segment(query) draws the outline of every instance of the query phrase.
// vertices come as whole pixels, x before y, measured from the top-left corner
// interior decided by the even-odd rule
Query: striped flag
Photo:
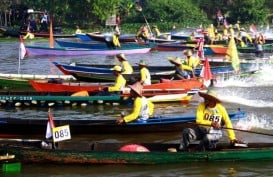
[[[233,35],[230,39],[228,46],[228,47],[225,58],[228,60],[230,60],[232,64],[232,66],[237,73],[240,69],[240,63],[237,49]]]
[[[209,87],[211,84],[212,75],[209,62],[207,57],[206,56],[205,62],[202,68],[200,75],[203,79],[203,85],[206,85],[204,86]]]
[[[48,113],[48,119],[46,133],[46,139],[48,139],[52,137],[52,131],[54,127],[55,129],[55,124],[53,120],[53,116],[49,108]]]

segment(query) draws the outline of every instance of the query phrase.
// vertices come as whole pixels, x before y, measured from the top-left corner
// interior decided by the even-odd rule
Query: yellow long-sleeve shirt
[[[232,140],[237,139],[233,130],[233,126],[228,114],[226,110],[221,104],[217,103],[215,107],[213,108],[206,108],[205,104],[204,103],[200,103],[198,106],[196,114],[196,123],[203,127],[207,128],[211,126],[211,123],[214,121],[218,121],[220,124],[224,123],[227,128],[227,133],[230,140]],[[205,126],[206,125],[208,126]]]
[[[119,76],[118,75],[115,81],[115,85],[113,86],[109,86],[108,89],[109,92],[121,91],[125,86],[126,85],[126,81],[122,75],[121,73]]]
[[[142,69],[141,67],[140,73],[141,79],[140,77],[140,82],[144,84],[142,85],[150,85],[151,83],[151,78],[149,70],[145,67],[143,67]]]
[[[142,101],[142,97],[137,97],[134,101],[133,107],[133,111],[128,115],[124,117],[124,121],[126,122],[130,122],[136,120],[141,114],[141,108],[143,103]],[[149,109],[149,116],[153,115],[154,109],[154,105],[151,101],[147,100],[147,102]]]
[[[133,73],[133,69],[129,62],[127,61],[123,61],[122,64],[121,64],[124,71],[123,70],[122,74],[132,74]]]

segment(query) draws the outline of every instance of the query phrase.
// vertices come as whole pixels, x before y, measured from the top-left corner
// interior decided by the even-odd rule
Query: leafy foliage
[[[228,16],[228,22],[232,24],[239,20],[244,24],[254,23],[258,25],[271,22],[273,18],[273,1],[263,0],[190,0],[192,1],[186,0],[64,0],[60,1],[54,0],[50,0],[46,1],[42,0],[23,0],[21,5],[16,4],[10,5],[8,0],[0,0],[0,25],[10,24],[11,26],[20,25],[18,22],[22,19],[24,12],[27,8],[31,8],[37,11],[47,11],[50,13],[54,14],[54,24],[59,26],[73,28],[77,25],[81,26],[81,28],[103,28],[107,18],[114,14],[117,14],[121,16],[121,25],[130,27],[135,25],[137,29],[142,23],[146,23],[145,18],[147,19],[149,23],[158,25],[161,30],[170,30],[174,22],[178,27],[195,26],[202,24],[208,24],[215,20],[218,9],[220,9],[223,15]],[[19,11],[20,15],[16,14],[17,19],[15,18],[7,18],[7,13],[11,8],[15,11]],[[135,9],[136,3],[140,4],[143,10],[140,12]],[[5,23],[9,19],[16,19],[11,22]]]

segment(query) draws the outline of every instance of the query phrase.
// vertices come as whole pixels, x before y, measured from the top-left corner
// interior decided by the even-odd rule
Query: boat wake
[[[253,107],[262,108],[268,107],[269,108],[273,108],[273,103],[272,101],[256,100],[247,99],[236,96],[219,96],[222,101],[225,102],[232,103],[236,103],[242,105]]]
[[[234,87],[232,86],[241,87],[251,87],[268,86],[272,86],[273,84],[273,76],[272,78],[273,72],[273,65],[268,65],[270,64],[261,66],[261,70],[257,73],[253,74],[249,76],[231,76],[227,79],[225,78],[226,76],[219,77],[214,84],[214,87]]]
[[[260,129],[267,130],[272,130],[273,128],[272,124],[272,120],[269,119],[265,117],[257,117],[257,115],[252,114],[248,114],[246,119],[242,119],[238,120],[234,126],[234,128],[242,130]]]

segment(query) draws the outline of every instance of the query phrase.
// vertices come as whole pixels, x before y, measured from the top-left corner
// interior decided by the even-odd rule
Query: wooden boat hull
[[[195,89],[200,89],[202,86],[202,82],[195,79],[191,79],[187,80],[175,80],[164,83],[157,83],[143,86],[143,94],[147,96],[153,96],[157,94],[158,93],[173,93],[175,92],[180,93],[187,92],[188,90]],[[102,90],[106,87],[109,85],[92,84],[80,85],[80,83],[76,84],[71,83],[65,84],[58,84],[45,82],[41,82],[33,80],[29,81],[33,88],[38,92],[76,92],[81,91],[96,92]],[[152,94],[148,95],[148,93],[149,92]]]
[[[157,44],[154,48],[153,46],[152,50],[165,51],[179,51],[189,49],[194,49],[196,46],[196,44],[192,44],[178,43],[163,43],[161,44]],[[203,50],[205,55],[213,55],[218,54],[225,55],[227,50],[227,47],[222,45],[204,45]]]
[[[194,122],[196,118],[195,114],[183,114],[185,115],[167,116],[161,116],[150,118],[145,121],[136,121],[125,124],[120,125],[116,124],[116,120],[107,119],[102,119],[98,120],[94,119],[79,119],[81,120],[71,119],[68,120],[64,119],[54,119],[55,126],[70,125],[70,130],[72,135],[89,134],[113,134],[136,133],[148,133],[171,132],[182,132],[180,131],[187,127],[197,126],[194,124],[190,124],[190,122]],[[48,119],[42,119],[28,118],[24,119],[16,118],[0,118],[0,134],[19,135],[44,135],[46,131],[46,127]],[[233,112],[229,112],[229,115],[232,121],[246,118],[245,112],[241,111],[235,111]]]
[[[88,41],[87,42],[76,40],[64,40],[66,39],[58,40],[56,38],[55,42],[61,47],[68,48],[83,48],[97,50],[107,50],[116,49],[111,46],[108,46],[106,42]],[[129,42],[125,43],[122,43],[120,48],[117,49],[128,50],[137,48],[148,47],[153,47],[153,45],[145,44],[141,45],[135,42]]]
[[[134,54],[147,53],[149,52],[151,48],[147,47],[141,47],[129,49],[121,49],[101,50],[93,50],[89,49],[65,48],[54,48],[35,46],[26,46],[29,56],[44,56],[42,55],[51,56],[71,56],[90,55],[115,55],[120,53],[129,54]]]
[[[122,152],[118,150],[125,145],[124,143],[101,143],[97,142],[79,143],[74,143],[74,146],[60,142],[59,145],[60,147],[56,149],[43,149],[34,145],[21,145],[24,143],[17,145],[2,145],[0,148],[3,153],[14,154],[17,161],[25,163],[63,164],[133,164],[137,165],[168,164],[186,163],[193,162],[195,163],[200,162],[206,163],[213,162],[228,161],[232,162],[249,161],[273,161],[273,152],[272,143],[249,143],[247,148],[232,147],[226,143],[218,144],[218,148],[215,150],[210,150],[202,152],[198,151],[192,152],[167,152],[171,149],[178,149],[179,144],[142,143],[134,145],[139,147],[139,146],[147,148],[150,152]]]
[[[112,36],[112,34],[104,34],[90,33],[85,34],[88,36],[92,39],[98,41],[105,42],[107,38],[111,38]],[[134,34],[121,34],[119,37],[119,41],[124,43],[125,42],[136,42],[136,39]],[[168,39],[154,38],[148,39],[150,41],[148,42],[158,43],[175,42],[176,42],[176,40]]]

